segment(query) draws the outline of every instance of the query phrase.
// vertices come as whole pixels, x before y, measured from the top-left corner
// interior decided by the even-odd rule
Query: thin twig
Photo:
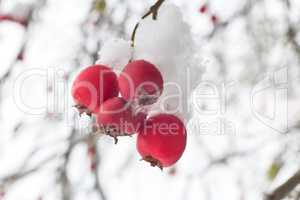
[[[292,192],[300,183],[300,170],[299,170],[290,178],[284,183],[276,189],[270,194],[266,195],[265,200],[280,200],[284,198]]]
[[[232,16],[226,21],[217,23],[214,27],[211,33],[206,36],[205,38],[207,39],[211,39],[220,31],[225,29],[228,25],[232,24],[233,21],[235,21],[235,19],[249,15],[249,14],[252,10],[256,4],[257,3],[261,1],[259,0],[255,1],[247,1],[246,5],[242,6],[244,7]]]
[[[23,178],[28,176],[28,175],[32,174],[37,171],[43,168],[44,166],[57,158],[57,155],[51,155],[51,156],[39,162],[36,166],[32,168],[22,172],[18,172],[14,174],[12,174],[0,179],[1,186],[5,185],[7,186],[12,184]]]
[[[30,8],[29,9],[28,16],[26,16],[26,26],[24,26],[25,30],[22,43],[17,55],[16,56],[12,61],[9,66],[7,71],[0,77],[0,84],[2,84],[8,79],[16,66],[16,64],[18,60],[18,55],[24,53],[27,46],[27,42],[29,41],[29,34],[32,23],[33,25],[35,21],[34,17],[34,14],[40,12],[43,7],[47,4],[47,0],[41,0],[43,1],[38,1],[38,3]],[[0,86],[0,93],[1,91],[1,85]]]
[[[67,175],[67,168],[70,160],[70,156],[74,148],[74,146],[73,142],[75,138],[76,132],[74,128],[73,128],[70,135],[68,139],[69,145],[66,151],[63,156],[64,156],[64,159],[63,164],[60,169],[59,172],[59,181],[61,185],[61,191],[63,199],[64,200],[71,200],[71,185],[69,179]]]
[[[95,168],[94,172],[95,182],[95,187],[94,185],[95,191],[96,189],[99,195],[100,195],[102,200],[106,200],[107,199],[103,189],[101,183],[99,179],[99,173],[98,169],[100,165],[100,153],[98,152],[98,148],[96,143],[95,146],[94,146],[96,150],[95,161]]]
[[[150,7],[149,11],[144,15],[143,15],[141,19],[145,19],[147,17],[151,14],[152,14],[152,19],[154,20],[158,19],[157,18],[158,11],[160,7],[164,2],[166,0],[158,0],[154,5]],[[137,29],[139,26],[140,22],[138,22],[135,26],[131,36],[132,46],[134,46],[135,37]]]

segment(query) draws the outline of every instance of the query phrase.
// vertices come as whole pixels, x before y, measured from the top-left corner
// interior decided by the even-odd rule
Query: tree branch
[[[20,19],[17,19],[13,17],[9,17],[12,19],[7,19],[5,20],[13,21],[15,22],[23,25],[25,29],[25,34],[24,34],[22,43],[18,53],[15,58],[16,59],[13,59],[8,69],[0,78],[0,84],[2,84],[8,79],[13,71],[17,61],[20,54],[24,53],[25,50],[27,46],[27,42],[29,37],[29,28],[30,30],[32,23],[33,25],[35,21],[33,16],[35,15],[33,14],[40,12],[42,8],[46,5],[47,1],[48,0],[41,0],[43,1],[38,1],[38,3],[29,8],[28,16],[26,16],[26,19],[20,21]],[[1,91],[1,85],[0,86],[0,93]]]
[[[158,0],[154,5],[150,7],[149,11],[144,15],[143,15],[141,19],[145,19],[147,17],[151,14],[152,14],[153,21],[154,20],[158,19],[157,18],[158,11],[160,7],[164,2],[166,0]],[[139,26],[140,22],[138,22],[135,26],[131,36],[132,46],[134,46],[135,37],[137,29]]]
[[[295,174],[284,183],[276,189],[270,194],[268,194],[265,198],[265,200],[280,200],[284,198],[294,190],[300,183],[300,170],[298,170]]]
[[[208,39],[212,39],[217,33],[225,28],[232,23],[235,19],[249,15],[249,14],[252,10],[256,4],[257,3],[258,3],[262,0],[257,0],[255,1],[247,1],[246,5],[243,6],[241,10],[238,11],[226,21],[217,23],[214,27],[211,33],[206,36],[205,38]]]
[[[100,153],[99,155],[97,144],[94,145],[96,146],[94,146],[96,150],[95,161],[94,160],[95,164],[95,168],[94,172],[95,182],[94,188],[98,193],[100,196],[102,200],[106,200],[107,199],[103,189],[101,183],[99,179],[99,173],[98,169],[100,165]]]
[[[56,159],[57,157],[57,155],[53,155],[49,157],[45,159],[44,159],[41,161],[34,167],[25,171],[14,173],[16,174],[12,174],[0,179],[0,187],[4,187],[4,185],[10,185],[23,178],[28,176],[41,169],[47,164],[52,161]]]

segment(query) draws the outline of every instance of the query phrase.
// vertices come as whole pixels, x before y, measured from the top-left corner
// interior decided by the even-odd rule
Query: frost
[[[127,63],[128,63],[132,56],[132,50],[131,43],[132,42],[121,39],[112,39],[104,43],[104,44],[98,54],[99,54],[99,59],[96,63],[98,64],[102,64],[107,65],[113,68],[117,71],[118,71],[122,70]]]

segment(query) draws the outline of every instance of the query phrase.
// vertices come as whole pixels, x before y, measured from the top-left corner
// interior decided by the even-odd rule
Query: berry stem
[[[154,20],[158,19],[157,18],[158,11],[160,7],[164,2],[166,0],[158,0],[154,5],[150,7],[149,11],[144,15],[143,15],[141,19],[145,19],[147,17],[151,14],[152,14],[152,19]],[[134,46],[135,37],[137,29],[139,26],[140,22],[138,22],[135,26],[131,36],[132,46],[133,48]]]

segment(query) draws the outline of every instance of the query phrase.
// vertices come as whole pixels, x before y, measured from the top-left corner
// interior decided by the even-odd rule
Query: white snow
[[[161,7],[159,11],[157,20],[153,20],[151,16],[143,20],[139,26],[136,35],[134,53],[134,59],[144,59],[156,65],[162,73],[164,81],[165,87],[162,95],[158,102],[150,109],[150,113],[167,112],[175,114],[184,118],[186,120],[189,115],[188,106],[189,102],[187,101],[194,87],[200,82],[203,68],[196,55],[192,36],[190,28],[186,22],[184,22],[182,14],[179,8],[173,5],[168,4]]]
[[[284,152],[285,166],[272,185],[271,189],[289,178],[299,160],[299,91],[299,60],[281,35],[285,34],[280,27],[285,26],[279,20],[275,33],[263,24],[258,24],[260,17],[256,14],[264,15],[262,5],[258,4],[255,12],[248,17],[252,20],[241,18],[235,20],[209,40],[205,37],[212,28],[208,15],[199,14],[197,10],[202,1],[170,0],[180,5],[180,9],[171,5],[163,6],[159,11],[158,20],[154,21],[149,17],[141,22],[136,37],[135,48],[131,49],[130,42],[122,39],[112,39],[102,45],[99,62],[112,66],[117,71],[123,68],[131,58],[148,60],[156,65],[162,72],[166,83],[176,83],[184,91],[180,93],[177,87],[166,86],[160,102],[151,107],[150,113],[161,112],[167,108],[167,112],[173,112],[179,102],[194,99],[193,106],[194,112],[189,124],[187,146],[183,156],[176,165],[176,175],[168,175],[169,168],[162,172],[158,169],[149,167],[148,163],[138,161],[140,157],[135,147],[135,137],[121,138],[118,145],[113,145],[113,139],[102,136],[98,141],[100,163],[99,178],[108,200],[131,199],[228,199],[259,199],[270,185],[266,178],[266,171],[280,152]],[[64,112],[61,119],[45,118],[46,114],[35,116],[24,113],[16,106],[12,90],[17,76],[31,68],[46,69],[50,67],[56,67],[72,74],[78,69],[91,64],[89,59],[76,53],[81,50],[83,37],[79,26],[84,20],[89,8],[86,0],[65,0],[51,0],[45,9],[37,15],[38,21],[31,31],[24,62],[18,62],[8,80],[1,85],[0,118],[0,170],[1,178],[16,170],[26,160],[30,164],[26,169],[51,154],[57,155],[58,159],[46,165],[43,169],[7,188],[4,199],[9,200],[23,199],[36,200],[41,196],[46,200],[60,199],[60,187],[57,183],[57,167],[61,165],[62,149],[66,148],[65,138],[69,135],[71,126],[83,130],[77,134],[84,134],[89,121],[85,115],[74,121],[72,117],[64,120]],[[271,72],[285,66],[289,68],[288,72],[289,96],[283,97],[277,93],[278,100],[286,99],[288,104],[288,115],[281,115],[280,121],[289,123],[291,130],[289,134],[280,134],[253,115],[251,108],[251,90],[265,77],[264,72]],[[99,199],[92,188],[94,180],[89,170],[90,160],[86,156],[87,145],[78,145],[72,153],[68,169],[68,176],[71,182],[73,199]],[[16,48],[22,39],[23,31],[12,24],[0,23],[0,77],[7,70],[12,58],[17,54]],[[35,107],[45,103],[45,81],[28,79],[24,85],[24,103]],[[125,29],[131,31],[138,18],[153,2],[129,0],[120,5],[118,0],[106,1],[109,9],[115,7],[119,9],[132,4],[130,14],[134,15],[127,22]],[[259,53],[256,48],[256,43],[268,37],[269,31],[274,34],[276,40],[263,55],[263,62],[256,57]],[[254,101],[255,111],[271,111],[273,98],[265,93]],[[222,21],[224,16],[231,16],[235,13],[228,13],[228,8],[237,5],[225,4],[219,0],[214,0],[211,6]],[[197,87],[197,92],[191,99],[189,95],[201,80],[216,86],[214,99],[207,99],[202,93],[210,91],[202,85]],[[101,41],[116,35],[115,27],[108,26],[96,33]],[[66,109],[72,109],[72,97],[67,89],[65,94],[57,93],[55,97],[60,104],[67,98]],[[292,21],[298,21],[300,1],[292,0],[290,14]],[[234,156],[225,163],[212,162],[236,152],[243,154]],[[44,147],[31,159],[27,159],[28,154],[36,147]],[[191,116],[185,108],[175,113],[187,119]],[[175,99],[169,98],[164,108],[158,107],[171,93]],[[16,4],[27,0],[7,1],[2,4]],[[273,0],[264,2],[267,8],[273,8]],[[275,14],[267,14],[271,26]],[[17,132],[13,131],[19,122],[24,123]],[[233,85],[222,91],[222,84],[228,85],[232,81]],[[284,91],[284,87],[278,89],[276,84],[272,91]],[[209,64],[206,73],[202,76],[205,64]],[[258,31],[253,39],[249,31]],[[208,114],[202,111],[216,111],[216,114]],[[74,113],[70,110],[66,110],[71,117]],[[189,24],[194,29],[191,36]],[[259,32],[261,26],[266,32]],[[95,38],[89,38],[93,43]],[[75,63],[74,56],[78,56]],[[185,106],[190,104],[181,102]],[[271,9],[266,13],[275,11]],[[254,23],[258,28],[253,28]]]
[[[125,66],[128,63],[132,56],[132,51],[131,42],[123,39],[115,38],[117,39],[112,39],[105,42],[98,54],[99,54],[99,58],[96,63],[98,64],[102,64],[107,65],[115,69],[116,72],[120,72]]]
[[[161,71],[166,81],[167,80],[173,80],[177,75],[177,68],[183,68],[187,66],[183,64],[190,58],[193,51],[192,38],[190,32],[189,26],[183,21],[181,12],[178,7],[171,5],[162,6],[159,11],[157,20],[153,20],[151,16],[148,17],[141,22],[139,26],[136,34],[134,54],[134,59],[144,59],[149,61],[155,64]],[[185,60],[185,62],[181,61]]]
[[[161,112],[166,112],[178,115],[184,119],[189,118],[188,104],[188,100],[193,88],[200,82],[203,69],[201,61],[196,53],[189,25],[184,21],[180,9],[174,5],[168,4],[162,6],[159,11],[157,20],[153,20],[151,16],[141,21],[137,30],[133,49],[130,41],[118,38],[111,39],[104,43],[99,53],[99,59],[96,63],[110,66],[118,73],[122,70],[127,63],[133,58],[134,60],[143,59],[154,64],[159,69],[163,76],[165,88],[161,97],[158,102],[151,107],[149,111],[150,115]]]

